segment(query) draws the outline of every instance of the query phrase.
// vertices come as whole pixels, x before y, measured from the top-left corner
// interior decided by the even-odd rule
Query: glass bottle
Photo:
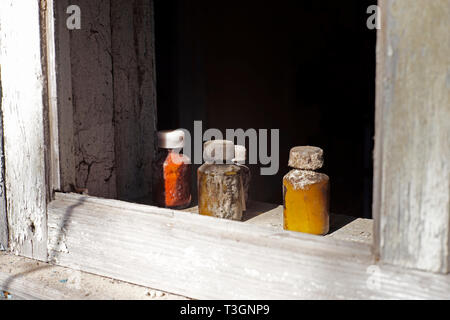
[[[323,166],[323,150],[316,147],[305,146],[292,148],[290,152],[289,162],[289,166],[293,168],[283,179],[283,197],[284,207],[283,222],[285,230],[301,232],[318,235],[324,235],[328,233],[329,229],[329,177],[323,173],[315,172]]]
[[[179,153],[184,146],[184,132],[181,130],[167,130],[157,132],[158,140],[158,149],[155,161],[153,163],[153,200],[156,205],[164,208],[181,209],[188,207],[191,202],[190,175],[190,160],[187,156]]]
[[[197,174],[198,184],[199,214],[233,220],[241,220],[243,211],[245,210],[245,203],[242,179],[241,178],[241,167],[237,165],[233,164],[234,152],[234,146],[233,142],[225,140],[213,140],[205,143],[203,156],[206,163],[199,167]]]
[[[247,208],[248,206],[248,199],[249,189],[251,178],[251,173],[249,168],[245,165],[246,157],[246,150],[245,146],[239,145],[235,145],[235,156],[233,160],[233,162],[241,168],[241,174],[244,192],[244,197],[246,205]]]

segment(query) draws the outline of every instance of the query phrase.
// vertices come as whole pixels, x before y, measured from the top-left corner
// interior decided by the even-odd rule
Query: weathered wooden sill
[[[284,231],[252,224],[219,219],[143,205],[71,194],[56,194],[56,200],[50,203],[48,210],[49,232],[49,258],[56,264],[197,299],[367,299],[390,298],[449,298],[450,286],[450,276],[415,271],[378,264],[374,261],[370,244]]]
[[[22,257],[17,256],[4,252],[0,252],[0,300],[6,299],[17,300],[38,300],[42,299],[51,300],[59,300],[63,299],[76,300],[171,300],[188,299],[184,297],[170,294],[149,288],[136,285],[72,269],[57,266]]]
[[[364,243],[371,246],[373,242],[373,220],[353,217],[344,215],[331,214],[330,219],[330,232],[324,237],[327,238]],[[283,206],[269,203],[250,201],[248,209],[244,214],[243,219],[244,223],[268,228],[279,231],[283,231]],[[198,213],[198,207],[196,206],[182,211]]]

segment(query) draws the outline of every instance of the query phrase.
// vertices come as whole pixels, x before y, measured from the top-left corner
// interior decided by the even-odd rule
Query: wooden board
[[[74,152],[74,114],[72,82],[71,43],[71,33],[76,31],[72,31],[67,28],[66,22],[68,17],[67,10],[70,4],[69,0],[53,0],[48,2],[48,6],[54,10],[54,43],[55,57],[53,62],[56,81],[56,105],[57,111],[53,113],[53,130],[58,130],[54,135],[57,139],[51,141],[52,145],[58,145],[55,148],[55,159],[59,159],[59,163],[54,165],[52,169],[52,176],[60,181],[53,181],[53,189],[68,192],[73,191],[73,187],[76,183],[76,172]],[[55,172],[58,168],[60,170]]]
[[[47,0],[44,8],[41,19],[45,36],[42,41],[42,49],[45,50],[47,84],[48,114],[45,115],[48,117],[49,155],[48,189],[61,191],[61,183],[60,155],[59,148],[58,119],[57,70],[56,48],[54,4],[53,0]]]
[[[111,0],[111,23],[113,70],[113,80],[115,147],[115,162],[118,199],[133,199],[151,195],[151,181],[152,161],[155,149],[156,109],[155,67],[153,25],[153,2],[143,0],[131,1]]]
[[[73,191],[73,185],[78,189],[87,189],[89,194],[108,198],[133,199],[151,194],[151,166],[154,153],[154,135],[156,128],[156,97],[154,64],[153,1],[85,0],[76,1],[81,11],[81,30],[68,30],[66,26],[68,0],[55,2],[55,55],[57,111],[51,114],[54,123],[58,123],[58,132],[52,135],[51,146],[59,147],[59,154],[55,149],[54,158],[59,157],[59,162],[55,162],[53,173],[54,180],[53,190]]]
[[[45,54],[42,50],[41,43],[45,38],[41,32],[40,8],[38,0],[26,0],[22,1],[2,0],[0,4],[0,55],[2,99],[5,163],[5,173],[9,230],[9,246],[13,252],[29,257],[45,260],[47,256],[47,227],[46,204],[48,190],[46,182],[46,148],[45,141],[46,123],[44,119],[47,108],[47,94],[45,70]]]
[[[4,162],[3,139],[3,119],[1,105],[1,100],[2,95],[1,88],[1,77],[0,80],[0,251],[8,249],[8,230],[7,213],[6,209],[7,207],[5,191],[5,181]],[[0,76],[1,74],[1,66],[0,68]]]
[[[70,194],[56,194],[56,200],[49,205],[49,254],[56,264],[110,277],[198,299],[365,299],[388,298],[450,298],[450,276],[410,271],[377,264],[373,261],[369,245],[297,233],[281,231],[253,225],[142,205]]]
[[[369,219],[356,218],[351,216],[330,214],[330,228],[329,232],[325,237],[334,239],[365,243],[365,244],[372,245],[373,241],[373,220]],[[243,223],[266,227],[281,231],[283,230],[283,206],[279,205],[254,201],[250,201],[246,211],[243,215]],[[198,207],[196,206],[182,211],[194,213],[198,213]]]
[[[76,187],[81,188],[87,188],[92,195],[115,198],[117,194],[116,187],[116,175],[114,137],[114,112],[113,69],[111,47],[110,0],[78,0],[77,5],[81,8],[82,20],[81,30],[71,30],[71,73],[72,77],[73,109],[74,150],[76,174]]]
[[[376,223],[376,252],[383,261],[400,266],[445,273],[450,270],[450,191],[450,96],[449,92],[450,80],[449,74],[450,56],[449,48],[450,12],[450,0],[423,1],[397,0],[381,2],[382,10],[382,27],[378,35],[377,58],[377,98],[374,200],[373,212]]]
[[[66,300],[70,299],[77,300],[97,300],[101,299],[114,300],[175,300],[186,299],[185,297],[177,296],[146,287],[139,286],[116,280],[86,273],[76,270],[55,266],[29,259],[4,253],[0,253],[0,301],[4,296],[2,291],[7,291],[10,300],[33,299],[59,300],[61,299]]]

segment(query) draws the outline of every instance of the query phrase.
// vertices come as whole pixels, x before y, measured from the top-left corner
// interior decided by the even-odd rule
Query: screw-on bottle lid
[[[235,150],[233,141],[223,140],[212,140],[204,143],[204,147],[203,156],[205,162],[210,163],[220,163],[231,162],[235,156]]]
[[[245,163],[246,159],[246,150],[245,146],[239,145],[235,145],[235,155],[233,161],[233,162],[238,163]]]
[[[290,152],[289,161],[288,165],[293,168],[304,170],[315,170],[320,169],[323,165],[323,151],[321,148],[310,146],[299,146],[291,149]]]
[[[159,148],[168,149],[177,149],[182,148],[184,147],[184,143],[185,135],[184,131],[180,129],[176,129],[178,130],[168,130],[158,131],[157,135],[158,137],[158,146]]]

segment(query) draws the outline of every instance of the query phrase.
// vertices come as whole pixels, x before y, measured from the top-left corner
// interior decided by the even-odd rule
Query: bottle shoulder
[[[169,149],[163,149],[159,148],[157,152],[155,158],[154,163],[160,166],[163,165],[173,164],[186,165],[190,164],[191,162],[189,157],[181,153],[175,152]]]
[[[217,175],[235,173],[239,175],[242,169],[240,166],[233,164],[213,164],[205,163],[198,168],[198,173],[203,174],[213,174]]]
[[[314,171],[306,170],[293,169],[286,174],[283,178],[284,184],[288,183],[295,189],[304,189],[310,186],[318,184],[325,184],[329,183],[329,177],[325,174],[318,172]]]

